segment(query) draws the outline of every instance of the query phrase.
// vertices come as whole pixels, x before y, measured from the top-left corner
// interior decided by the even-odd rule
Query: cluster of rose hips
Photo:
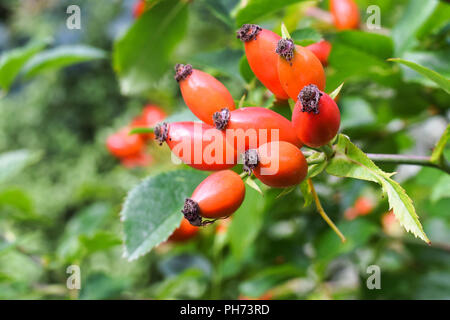
[[[152,162],[152,158],[149,154],[145,153],[145,146],[147,142],[154,138],[154,134],[140,134],[130,135],[129,133],[131,129],[138,127],[152,127],[166,118],[165,112],[158,106],[149,104],[145,106],[140,115],[134,118],[129,125],[118,130],[118,131],[107,137],[106,144],[107,148],[110,153],[121,161],[122,165],[128,168],[140,166],[147,166]]]
[[[305,158],[300,149],[303,145],[313,148],[318,148],[328,144],[337,134],[340,123],[340,112],[334,100],[322,91],[325,86],[325,73],[321,62],[308,48],[295,45],[292,39],[284,38],[255,24],[245,24],[238,31],[236,36],[245,43],[245,53],[249,64],[256,77],[273,93],[278,101],[292,99],[296,101],[291,122],[273,110],[260,107],[245,107],[236,109],[235,103],[230,93],[222,83],[212,76],[189,65],[177,64],[175,78],[179,84],[182,96],[186,104],[203,123],[189,121],[158,124],[154,130],[156,140],[161,144],[165,142],[176,156],[184,163],[198,170],[216,171],[205,179],[186,200],[182,211],[186,219],[194,226],[202,226],[229,216],[237,210],[244,200],[245,188],[241,176],[230,169],[238,163],[239,155],[244,157],[244,169],[249,175],[253,175],[269,187],[284,188],[297,185],[303,181],[307,175],[308,166]],[[228,151],[210,161],[203,158],[205,149],[212,144]],[[201,153],[187,152],[177,145],[187,139],[194,150],[196,145],[201,147]],[[261,139],[258,134],[253,142],[245,135],[248,130],[267,132],[266,139]],[[226,132],[240,132],[245,136],[233,135],[231,140]],[[266,175],[263,170],[276,167],[277,171]],[[213,131],[213,143],[210,137]]]

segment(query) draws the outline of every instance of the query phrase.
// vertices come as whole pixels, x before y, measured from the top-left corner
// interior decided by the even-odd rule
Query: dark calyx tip
[[[193,66],[189,64],[185,65],[181,64],[176,64],[175,67],[175,72],[176,72],[175,76],[175,80],[178,82],[185,79],[191,74],[193,69],[192,67]]]
[[[215,127],[219,130],[223,130],[227,127],[230,117],[230,112],[228,108],[224,108],[219,112],[215,112],[213,115],[213,119]]]
[[[302,106],[301,111],[304,112],[311,112],[318,115],[319,111],[318,104],[320,99],[323,94],[320,91],[316,85],[312,84],[309,85],[305,86],[300,92],[298,96],[298,100],[300,101]]]
[[[203,220],[199,213],[201,211],[197,202],[190,198],[186,198],[185,201],[184,206],[181,212],[183,213],[185,219],[189,221],[191,225],[198,227],[204,226],[215,222],[215,220]]]
[[[161,145],[167,140],[168,134],[168,124],[164,122],[156,125],[154,131],[155,136],[155,140],[157,140],[159,144],[160,145]]]
[[[244,152],[244,159],[243,170],[247,172],[250,176],[251,175],[253,170],[258,166],[259,161],[259,157],[256,149],[250,149]]]
[[[276,52],[276,53],[289,62],[293,59],[294,53],[294,43],[292,39],[284,39],[284,38],[279,40],[277,45]]]
[[[245,24],[236,32],[237,34],[237,38],[244,42],[247,42],[256,39],[257,36],[262,29],[261,27],[255,24]]]

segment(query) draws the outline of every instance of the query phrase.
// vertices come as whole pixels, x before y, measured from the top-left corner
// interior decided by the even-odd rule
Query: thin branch
[[[328,216],[324,210],[321,204],[317,194],[314,187],[311,179],[309,178],[307,181],[312,194],[316,205],[316,207],[319,213],[325,221],[335,232],[340,238],[343,243],[347,242],[346,241],[346,238]]]
[[[367,155],[371,160],[375,162],[386,163],[403,164],[424,166],[436,168],[441,170],[449,174],[450,174],[450,165],[444,161],[440,164],[431,162],[430,157],[424,156],[407,155],[387,154],[373,154],[369,153],[365,155]]]

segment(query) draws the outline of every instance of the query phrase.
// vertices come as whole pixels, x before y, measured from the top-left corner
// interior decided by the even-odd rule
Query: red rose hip
[[[333,139],[339,130],[340,122],[340,111],[334,100],[328,95],[320,90],[314,85],[308,85],[302,89],[299,95],[298,100],[293,111],[292,122],[294,130],[300,140],[307,146],[315,148],[325,145]]]

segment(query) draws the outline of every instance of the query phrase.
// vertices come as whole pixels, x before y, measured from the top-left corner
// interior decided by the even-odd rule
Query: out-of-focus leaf
[[[250,0],[245,2],[245,6],[240,9],[237,13],[236,18],[236,23],[238,27],[246,23],[252,23],[256,20],[264,16],[282,9],[287,6],[305,0],[285,0],[281,1],[265,0]]]
[[[0,154],[0,183],[4,181],[18,173],[22,170],[28,165],[36,161],[40,158],[40,153],[34,152],[27,150],[17,150],[15,151],[11,151]]]
[[[363,219],[355,219],[355,220],[338,223],[337,227],[346,235],[347,242],[343,243],[338,240],[333,230],[327,230],[325,234],[319,238],[316,246],[318,259],[323,260],[329,260],[341,254],[349,252],[365,244],[369,240],[372,235],[376,233],[378,229],[376,225]]]
[[[11,50],[3,53],[0,58],[0,88],[5,91],[8,91],[13,82],[27,61],[34,55],[38,52],[44,49],[46,42],[36,42],[27,45],[27,46]]]
[[[248,63],[248,61],[245,55],[243,55],[240,60],[239,63],[239,70],[242,77],[247,83],[250,83],[255,77],[255,76]]]
[[[186,108],[181,111],[172,114],[165,119],[164,118],[164,122],[169,123],[173,122],[188,121],[201,121],[187,108]]]
[[[363,126],[369,124],[373,123],[375,120],[375,116],[369,104],[363,98],[357,97],[346,96],[339,101],[339,105],[342,109],[341,114],[341,128],[343,129]]]
[[[174,230],[178,227],[183,216],[181,211],[186,197],[189,197],[197,186],[206,176],[204,172],[189,170],[178,170],[164,173],[147,178],[129,192],[126,199],[121,212],[121,216],[124,226],[125,255],[129,260],[133,260],[148,252],[154,247],[167,240]]]
[[[67,223],[64,232],[57,249],[57,255],[65,259],[73,259],[81,255],[80,236],[84,236],[88,238],[93,237],[95,234],[104,224],[111,211],[111,205],[106,203],[98,202],[100,203],[95,203],[87,207],[76,213],[74,217]]]
[[[342,31],[337,34],[335,41],[371,55],[380,59],[384,60],[388,58],[392,57],[393,51],[393,44],[391,39],[387,36],[375,33],[359,31]]]
[[[99,231],[92,236],[80,235],[79,239],[84,248],[88,254],[99,251],[104,251],[110,249],[110,248],[121,244],[122,242],[118,235],[114,233],[105,231]]]
[[[110,299],[115,299],[119,298],[121,294],[131,283],[130,279],[121,277],[114,277],[107,275],[103,273],[93,273],[88,276],[85,281],[82,282],[82,285],[79,298],[83,300]]]
[[[190,63],[200,66],[213,69],[218,71],[222,74],[232,77],[236,78],[241,79],[239,67],[239,62],[243,54],[242,50],[223,49],[225,50],[221,50],[209,52],[205,52],[195,55],[190,58]]]
[[[63,68],[75,64],[88,61],[107,58],[107,56],[105,51],[85,45],[66,45],[43,51],[35,55],[28,61],[24,67],[25,76],[30,77],[48,70],[53,70]]]
[[[15,208],[19,210],[26,215],[22,216],[25,218],[31,218],[35,217],[33,209],[32,199],[30,197],[27,193],[20,189],[14,188],[10,188],[0,192],[0,207],[7,206]]]
[[[220,20],[231,29],[235,28],[234,27],[234,22],[227,9],[221,2],[220,0],[201,0],[200,2],[218,19]]]
[[[401,57],[403,53],[413,47],[416,40],[415,38],[416,34],[420,28],[432,14],[436,8],[439,2],[438,0],[429,0],[425,1],[421,0],[410,0],[402,16],[392,30],[392,37],[394,41],[395,49],[395,54]]]
[[[400,63],[405,65],[421,74],[436,83],[437,85],[448,93],[450,93],[450,80],[445,78],[445,77],[435,71],[428,68],[422,66],[413,62],[398,58],[392,58],[387,60],[392,61]]]
[[[240,292],[244,295],[251,298],[257,298],[265,293],[270,289],[284,281],[294,278],[304,276],[305,274],[304,270],[298,268],[298,267],[288,264],[284,264],[284,265],[268,268],[259,272],[255,275],[249,279],[243,282],[240,286]]]
[[[169,69],[173,70],[169,64],[171,55],[174,49],[184,36],[187,28],[188,11],[186,1],[172,0],[159,1],[155,6],[148,10],[136,21],[126,33],[115,42],[113,53],[113,62],[114,68],[119,78],[122,94],[132,94],[139,93],[152,88],[163,76]]]
[[[314,43],[318,42],[322,39],[322,35],[315,29],[311,28],[302,28],[304,29],[299,29],[295,30],[290,34],[292,39],[298,44],[302,46],[305,46]]]
[[[431,195],[431,200],[434,202],[444,198],[450,198],[450,175],[443,173],[445,174],[442,174],[438,181],[436,181],[433,187]]]
[[[164,281],[158,286],[156,294],[156,299],[197,299],[201,297],[204,293],[206,289],[206,283],[204,280],[205,276],[203,272],[199,269],[191,268],[192,269],[187,269],[181,273],[175,276],[169,278]]]
[[[166,277],[172,277],[177,275],[183,272],[188,269],[197,269],[203,271],[204,274],[210,276],[212,272],[212,267],[208,259],[207,259],[201,255],[195,254],[179,254],[181,255],[171,256],[166,258],[159,262],[158,267],[159,271]]]
[[[265,200],[258,192],[248,187],[246,190],[246,195],[243,203],[239,209],[233,214],[233,219],[228,231],[233,256],[237,259],[242,258],[247,247],[250,246],[258,234],[263,224],[263,220],[262,216],[264,212]]]
[[[344,135],[340,134],[338,140],[335,151],[337,152],[326,169],[329,174],[341,177],[348,177],[375,182],[381,185],[388,197],[389,205],[389,209],[393,209],[396,218],[405,229],[428,243],[429,241],[420,223],[411,199],[408,196],[403,188],[395,181],[391,179],[392,173],[385,173],[380,169],[359,149]]]
[[[441,159],[443,155],[444,149],[447,143],[450,138],[450,124],[448,124],[444,132],[435,147],[431,156],[431,162],[436,163],[438,163]]]

